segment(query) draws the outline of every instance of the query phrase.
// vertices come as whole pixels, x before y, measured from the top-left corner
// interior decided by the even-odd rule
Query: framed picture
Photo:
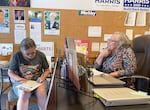
[[[0,0],[0,6],[10,6],[23,7],[30,7],[30,0]]]

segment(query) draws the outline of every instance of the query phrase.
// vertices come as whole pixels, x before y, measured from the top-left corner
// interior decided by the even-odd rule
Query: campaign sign
[[[150,0],[124,0],[124,3],[123,4],[124,8],[122,9],[126,10],[137,11],[149,11],[150,5]]]

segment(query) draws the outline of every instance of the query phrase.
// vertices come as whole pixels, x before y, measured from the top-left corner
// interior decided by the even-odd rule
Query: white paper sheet
[[[133,40],[133,30],[131,29],[126,29],[126,35],[128,36],[129,40]]]
[[[104,34],[104,41],[108,41],[108,38],[109,40],[112,35],[113,34]]]
[[[88,29],[88,37],[101,37],[102,29],[102,27],[100,26],[89,26]]]
[[[128,12],[125,19],[124,25],[127,26],[135,26],[136,14],[136,12]]]
[[[100,52],[102,52],[106,47],[107,49],[107,43],[103,42],[101,42],[100,45]]]
[[[92,51],[100,51],[100,43],[98,42],[92,42],[91,52]]]
[[[139,12],[137,13],[136,26],[146,26],[146,12]]]
[[[41,22],[30,22],[30,39],[31,37],[34,41],[38,42],[41,42]]]
[[[26,38],[26,30],[16,29],[14,31],[15,40],[15,44],[20,44],[23,39]]]

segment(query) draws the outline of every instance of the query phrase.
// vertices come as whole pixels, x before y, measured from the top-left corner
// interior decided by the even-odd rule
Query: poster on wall
[[[42,52],[46,55],[47,60],[49,64],[49,69],[52,70],[50,69],[54,68],[54,42],[39,42],[37,43],[36,41],[37,50],[41,51]]]
[[[28,13],[30,23],[31,22],[42,22],[42,12],[40,11],[29,10]]]
[[[13,51],[13,44],[11,43],[0,43],[0,55],[10,55]]]
[[[137,26],[146,26],[146,12],[137,12],[136,27]]]
[[[30,39],[31,37],[34,41],[38,42],[41,42],[41,23],[37,22],[30,22],[29,26],[30,24]]]
[[[76,51],[85,55],[88,57],[88,53],[90,50],[90,40],[88,39],[75,39],[75,43]]]
[[[0,0],[0,6],[9,6],[22,7],[30,7],[30,0]]]
[[[30,36],[34,41],[41,42],[41,28],[42,16],[42,12],[40,11],[29,10],[28,13],[28,15],[29,19],[28,17],[30,29]]]
[[[25,13],[24,15],[24,10],[14,10],[14,23],[25,23],[25,18],[24,20]]]
[[[10,16],[9,18],[10,14],[9,16],[9,10],[7,9],[0,8],[0,33],[9,33],[10,31],[10,18],[9,20]]]
[[[101,37],[102,31],[102,27],[100,26],[88,26],[88,37]]]
[[[14,40],[15,44],[20,44],[23,39],[26,38],[26,31],[25,26],[26,28],[25,23],[15,23],[14,26]]]
[[[31,0],[31,7],[34,8],[41,8],[58,9],[65,9],[82,10],[95,10],[112,11],[128,11],[126,10],[131,11],[144,11],[148,12],[150,11],[149,7],[150,9],[150,0],[68,0],[66,3],[66,0]]]
[[[123,4],[123,0],[94,0],[93,2],[93,6],[95,10],[104,10],[115,11],[122,10]]]
[[[36,42],[37,50],[39,50],[45,54],[47,56],[55,57],[54,56],[54,42],[38,42],[37,44]]]
[[[136,12],[127,12],[126,17],[124,22],[124,26],[135,26],[136,16]]]
[[[124,1],[123,4],[124,8],[123,6],[123,10],[134,11],[149,11],[150,5],[150,0],[122,0]]]
[[[44,14],[44,34],[47,35],[56,35],[56,36],[60,35],[60,12],[49,11],[45,11]]]
[[[92,4],[91,6],[93,0],[66,0],[68,1],[64,0],[31,0],[31,7],[34,8],[41,8],[56,9],[69,9],[84,10],[90,10],[92,6]]]

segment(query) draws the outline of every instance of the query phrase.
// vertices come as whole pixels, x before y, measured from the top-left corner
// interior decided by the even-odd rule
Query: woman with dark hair
[[[41,52],[37,50],[36,51],[36,46],[34,41],[33,40],[29,38],[24,38],[26,39],[23,39],[20,45],[20,51],[19,51],[16,53],[15,53],[9,66],[8,73],[8,74],[13,80],[13,87],[14,93],[18,96],[17,109],[18,110],[28,110],[29,99],[32,93],[36,93],[37,98],[39,107],[39,110],[44,110],[46,101],[46,96],[47,96],[46,92],[46,88],[45,81],[50,72],[48,63],[45,55]],[[42,84],[35,90],[31,92],[24,90],[17,89],[16,87],[27,80],[33,80],[37,81]]]

